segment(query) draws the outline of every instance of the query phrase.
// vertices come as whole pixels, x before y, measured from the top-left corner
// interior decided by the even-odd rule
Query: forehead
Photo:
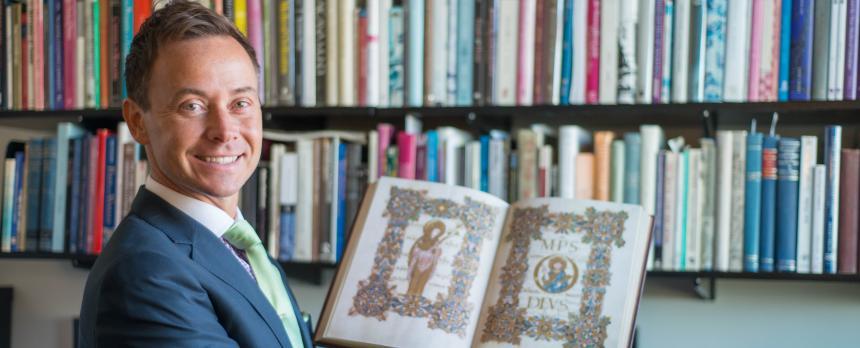
[[[204,82],[222,87],[229,87],[235,84],[246,84],[256,80],[256,70],[251,58],[239,42],[229,36],[209,36],[205,37],[170,41],[161,46],[153,63],[151,81],[149,89],[156,92],[163,87],[188,87],[184,84]],[[184,86],[171,86],[177,83]]]

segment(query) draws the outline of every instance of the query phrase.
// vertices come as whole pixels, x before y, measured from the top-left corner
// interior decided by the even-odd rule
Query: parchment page
[[[350,242],[343,265],[341,281],[332,290],[331,298],[324,312],[331,310],[328,323],[321,327],[323,340],[348,345],[371,345],[405,347],[467,347],[472,339],[500,235],[507,203],[488,194],[473,190],[440,184],[389,178],[383,178],[378,181],[360,236]]]
[[[512,205],[498,250],[481,317],[473,342],[474,347],[559,347],[563,345],[574,347],[626,347],[637,307],[649,238],[650,217],[639,206],[590,201],[555,198],[537,198]]]

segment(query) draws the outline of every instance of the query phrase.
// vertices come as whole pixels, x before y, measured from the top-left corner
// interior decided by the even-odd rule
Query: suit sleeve
[[[124,258],[107,270],[98,301],[98,313],[94,340],[98,346],[149,347],[157,346],[170,347],[238,347],[237,343],[230,338],[219,322],[206,292],[189,270],[178,267],[165,255],[148,252]]]

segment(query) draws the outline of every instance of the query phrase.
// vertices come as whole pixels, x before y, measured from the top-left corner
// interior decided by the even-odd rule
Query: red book
[[[588,104],[597,104],[599,101],[599,81],[600,59],[600,0],[589,0],[588,7],[586,49],[586,98],[585,102]]]
[[[400,132],[397,137],[398,155],[398,177],[406,179],[416,179],[416,163],[417,143],[416,135],[404,132]]]
[[[92,208],[91,212],[93,221],[91,225],[92,231],[92,240],[91,249],[94,254],[99,254],[102,249],[104,222],[104,201],[105,183],[106,161],[106,148],[107,138],[110,132],[108,129],[97,129],[98,152],[96,166],[95,186],[94,195],[91,199]]]
[[[857,273],[858,261],[858,206],[860,206],[860,187],[857,186],[860,179],[860,150],[854,149],[841,149],[840,189],[837,264],[837,271],[841,274],[853,274]]]
[[[44,10],[42,1],[32,1],[33,18],[36,18],[32,24],[33,64],[33,105],[35,110],[43,110],[45,106],[45,84],[44,73],[45,69],[44,62],[44,44],[45,40],[43,20],[44,16],[43,12]]]
[[[76,61],[75,57],[77,34],[77,25],[76,0],[62,0],[63,44],[63,73],[63,106],[66,110],[75,108],[75,103],[76,81],[75,77],[76,67]]]
[[[367,97],[368,53],[367,45],[368,41],[368,19],[365,11],[358,14],[357,24],[358,56],[358,71],[357,88],[358,102],[359,106],[367,106]]]
[[[133,9],[134,14],[133,17],[133,34],[136,35],[140,27],[145,20],[151,15],[152,9],[152,0],[134,0]],[[74,4],[74,2],[71,3]]]
[[[386,176],[389,171],[387,167],[387,152],[395,131],[393,125],[386,123],[381,123],[377,125],[378,141],[378,150],[377,154],[378,158],[378,177]]]

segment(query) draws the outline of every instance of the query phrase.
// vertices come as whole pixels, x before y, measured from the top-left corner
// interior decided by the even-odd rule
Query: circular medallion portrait
[[[565,256],[556,254],[547,256],[541,259],[536,266],[533,275],[535,283],[542,291],[553,294],[556,294],[565,292],[574,286],[578,278],[579,272],[577,265],[569,258]]]

